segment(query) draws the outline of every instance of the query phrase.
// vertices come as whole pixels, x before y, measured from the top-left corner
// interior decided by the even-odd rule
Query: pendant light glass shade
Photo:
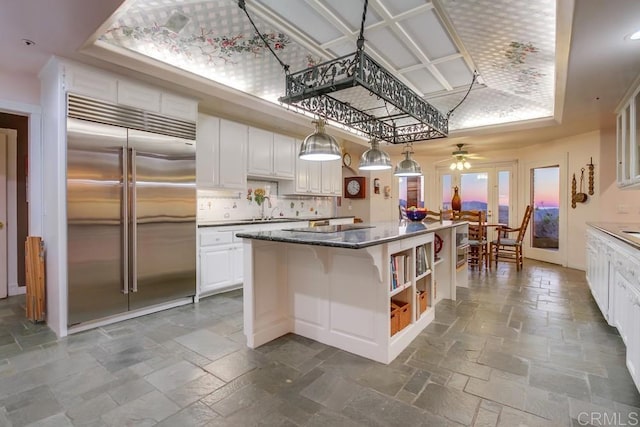
[[[395,169],[394,176],[421,176],[422,174],[421,167],[416,161],[411,158],[412,151],[410,146],[408,145],[403,152],[406,158],[399,162]]]
[[[326,161],[340,159],[342,156],[340,147],[334,137],[325,133],[324,128],[325,121],[321,119],[312,121],[316,125],[316,129],[314,133],[306,137],[302,143],[298,157],[303,160],[318,161]]]
[[[379,149],[379,141],[374,139],[370,141],[371,145],[371,148],[363,153],[360,159],[359,168],[361,170],[382,170],[391,169],[392,167],[391,161],[389,155],[385,152]]]

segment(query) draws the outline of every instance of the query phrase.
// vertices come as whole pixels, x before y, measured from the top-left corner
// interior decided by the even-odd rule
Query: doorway
[[[8,235],[7,252],[7,270],[3,270],[8,273],[8,296],[25,293],[24,244],[29,231],[29,206],[27,202],[27,167],[29,144],[29,116],[16,114],[4,113],[0,111],[0,133],[8,135],[7,162],[8,183],[7,192],[8,201],[5,205],[8,211],[7,226]]]
[[[524,241],[524,250],[527,257],[542,261],[558,264],[566,266],[567,258],[565,241],[566,227],[566,202],[561,195],[566,193],[566,160],[559,163],[557,159],[528,163],[525,172],[528,179],[527,192],[525,196],[525,202],[533,207],[533,211],[527,234]]]
[[[420,208],[425,207],[424,198],[424,189],[423,176],[407,176],[403,177],[399,177],[399,204],[405,208],[414,206]]]
[[[451,202],[454,187],[459,186],[459,194],[462,200],[462,210],[480,210],[484,212],[488,224],[503,224],[514,227],[518,221],[515,214],[516,188],[516,162],[506,162],[492,165],[483,165],[463,171],[452,171],[448,168],[442,168],[438,170],[440,197],[440,203],[444,210],[451,209]],[[487,227],[487,237],[490,241],[495,238],[495,227]]]
[[[16,191],[16,167],[15,162],[17,143],[17,132],[12,129],[0,129],[0,298],[6,298],[9,293],[9,287],[17,287],[17,228]]]

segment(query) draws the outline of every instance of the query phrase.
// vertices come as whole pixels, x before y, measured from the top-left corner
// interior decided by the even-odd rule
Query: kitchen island
[[[456,286],[466,286],[467,275],[466,258],[467,223],[450,221],[427,223],[394,221],[382,223],[345,225],[236,234],[244,239],[244,330],[249,348],[254,348],[290,332],[384,363],[390,363],[433,320],[435,303],[444,298],[455,299]]]

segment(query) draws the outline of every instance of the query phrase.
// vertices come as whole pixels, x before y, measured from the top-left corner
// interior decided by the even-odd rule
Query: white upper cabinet
[[[243,190],[246,189],[247,167],[246,160],[247,146],[248,126],[222,119],[220,119],[220,145],[219,168],[219,186],[223,188]]]
[[[161,92],[154,88],[144,86],[125,81],[118,81],[118,104],[125,105],[153,112],[160,112],[160,106]]]
[[[219,147],[220,119],[209,115],[199,114],[197,124],[196,163],[196,180],[198,188],[214,188],[219,186]]]
[[[199,113],[197,128],[196,163],[197,188],[221,188],[242,190],[246,189],[246,162],[247,126]]]
[[[264,176],[269,177],[273,175],[273,141],[274,137],[273,133],[257,128],[249,127],[248,134],[248,175],[253,176]]]
[[[295,138],[278,134],[274,134],[273,144],[274,148],[273,152],[274,158],[274,175],[283,179],[293,179],[295,176],[295,164],[297,156]]]
[[[281,186],[281,194],[285,194],[319,196],[341,196],[341,161],[311,161],[298,159],[296,154],[295,169],[295,178],[293,182],[283,182]],[[299,151],[301,141],[295,141],[295,154]]]
[[[111,102],[116,104],[118,93],[118,86],[116,78],[109,74],[104,72],[83,67],[77,66],[65,66],[65,72],[66,90],[76,94]]]
[[[66,91],[76,94],[157,113],[192,122],[197,121],[197,100],[173,94],[155,87],[150,86],[107,72],[69,62],[64,65]]]
[[[342,186],[342,159],[321,162],[322,164],[322,193],[328,195],[341,196]]]
[[[249,127],[248,146],[248,176],[272,178],[277,179],[293,179],[295,172],[295,141],[293,138],[260,129]]]
[[[197,108],[197,104],[191,99],[163,92],[161,98],[161,112],[164,114],[181,119],[193,122],[197,120],[198,113]]]
[[[638,83],[633,91],[631,96],[625,101],[617,112],[617,178],[618,186],[625,188],[640,188],[640,79]]]

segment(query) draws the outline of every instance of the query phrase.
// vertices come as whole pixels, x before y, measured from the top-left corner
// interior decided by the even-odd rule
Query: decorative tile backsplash
[[[293,218],[307,218],[335,216],[335,197],[280,196],[276,195],[278,191],[277,182],[248,180],[247,185],[247,190],[243,192],[220,190],[198,190],[198,201],[197,220],[201,222],[260,218],[263,211],[265,216]],[[264,190],[264,197],[262,194],[260,190]]]

